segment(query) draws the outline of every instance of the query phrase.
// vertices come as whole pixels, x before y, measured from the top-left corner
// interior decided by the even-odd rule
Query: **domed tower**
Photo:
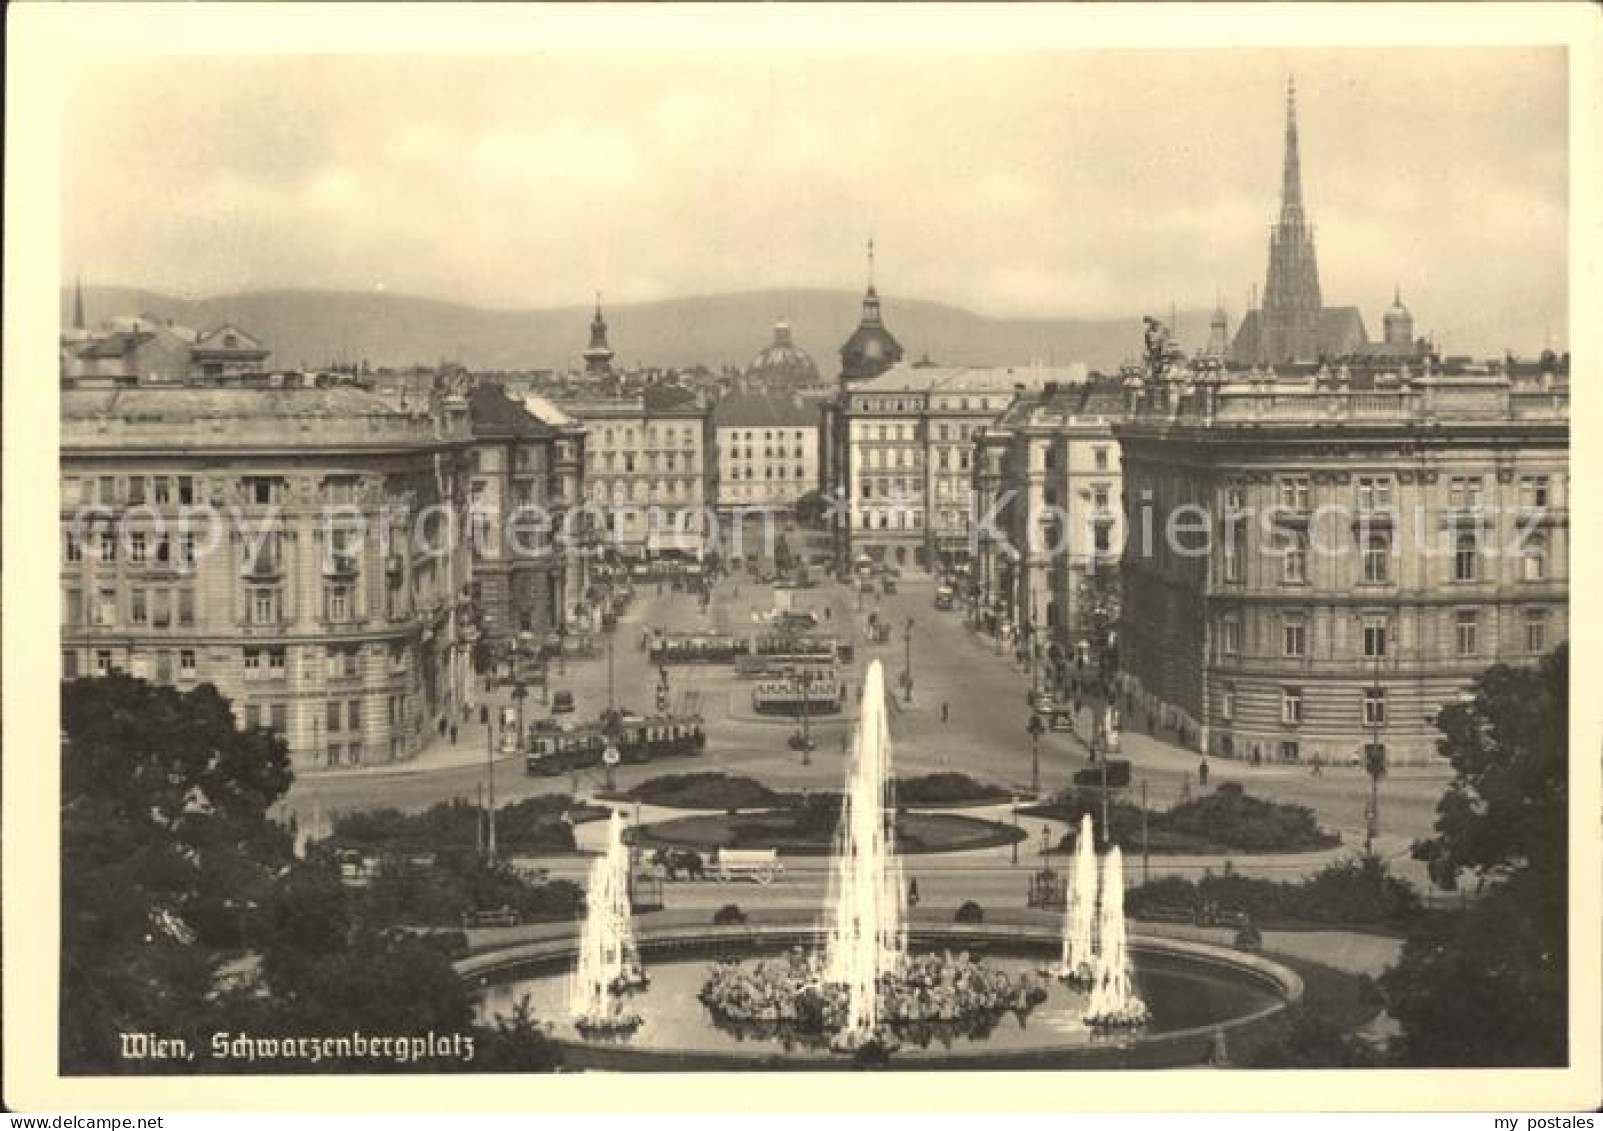
[[[775,323],[773,341],[753,358],[747,367],[745,376],[752,384],[777,388],[810,386],[818,383],[819,376],[817,368],[810,356],[793,342],[790,325],[784,319]]]
[[[1410,352],[1414,346],[1414,325],[1411,313],[1401,301],[1399,286],[1394,291],[1394,303],[1384,314],[1384,344],[1393,352]]]
[[[881,374],[901,360],[903,355],[902,347],[884,325],[874,279],[874,243],[870,239],[868,247],[869,278],[859,325],[840,350],[842,362],[841,377],[846,382],[870,378]]]
[[[597,292],[595,312],[590,328],[590,340],[588,348],[582,354],[585,361],[585,371],[587,375],[600,377],[609,375],[612,370],[612,362],[615,355],[607,341],[607,325],[602,312],[600,292]]]

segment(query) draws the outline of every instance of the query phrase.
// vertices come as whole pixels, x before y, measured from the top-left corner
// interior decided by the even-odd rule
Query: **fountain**
[[[1135,994],[1131,977],[1124,912],[1123,862],[1121,849],[1114,844],[1104,856],[1098,918],[1097,951],[1093,966],[1090,1002],[1085,1015],[1085,1024],[1092,1029],[1131,1028],[1146,1024],[1150,1015],[1145,1002]]]
[[[772,1068],[778,1055],[827,1067],[841,1052],[872,1059],[895,1050],[897,1058],[933,1067],[1157,1066],[1202,1063],[1217,1034],[1269,1018],[1302,993],[1296,974],[1263,959],[1188,940],[1127,937],[1123,903],[1123,862],[1115,847],[1098,863],[1091,821],[1081,821],[1068,906],[1061,926],[1002,917],[997,924],[909,923],[887,789],[891,778],[884,675],[877,662],[867,672],[859,733],[849,759],[826,904],[817,920],[786,922],[784,916],[738,927],[670,928],[643,932],[637,949],[627,889],[629,860],[619,815],[612,815],[607,851],[591,868],[582,937],[534,941],[459,961],[461,976],[479,980],[481,1016],[492,1017],[527,997],[533,1009],[564,1018],[555,1031],[570,1066],[618,1069],[687,1064],[721,1068]],[[654,957],[649,989],[641,969],[639,949]],[[1132,961],[1140,961],[1141,997],[1132,983]]]
[[[903,875],[894,844],[894,809],[885,803],[891,780],[889,735],[882,665],[877,659],[869,667],[865,681],[860,725],[853,745],[829,884],[824,965],[825,981],[845,987],[848,1016],[837,1040],[844,1048],[855,1048],[872,1039],[881,1026],[880,996],[882,980],[899,974],[906,952]]]
[[[623,841],[621,815],[614,809],[610,819],[606,849],[590,868],[584,921],[569,1006],[576,1028],[585,1035],[627,1033],[640,1025],[641,1017],[625,1008],[625,1000],[630,992],[647,984],[634,939],[628,885],[630,863],[629,850]]]
[[[1083,984],[1090,984],[1095,969],[1096,951],[1095,931],[1098,907],[1098,868],[1095,850],[1093,821],[1089,814],[1084,814],[1076,840],[1073,870],[1069,883],[1065,908],[1065,928],[1060,962],[1055,973],[1061,980]]]

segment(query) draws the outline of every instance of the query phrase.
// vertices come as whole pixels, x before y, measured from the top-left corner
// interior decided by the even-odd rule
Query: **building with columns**
[[[1124,420],[1113,428],[1122,450],[1125,500],[1121,656],[1129,707],[1215,756],[1352,763],[1373,745],[1389,763],[1425,761],[1435,755],[1434,714],[1494,662],[1531,663],[1568,636],[1569,521],[1569,359],[1545,355],[1542,361],[1311,366],[1227,372],[1215,366],[1172,366],[1131,381]]]

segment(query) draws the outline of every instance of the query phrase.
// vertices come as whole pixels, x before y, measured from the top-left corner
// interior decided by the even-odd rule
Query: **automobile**
[[[871,580],[865,579],[859,583],[859,592],[866,595],[875,593],[875,585]]]
[[[953,608],[954,600],[954,592],[950,586],[943,585],[937,588],[934,598],[934,607],[939,610],[949,610]]]
[[[552,714],[565,713],[572,713],[575,709],[574,694],[570,691],[558,691],[553,693],[551,707]]]

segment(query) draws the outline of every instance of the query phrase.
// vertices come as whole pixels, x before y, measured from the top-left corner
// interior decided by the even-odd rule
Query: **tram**
[[[705,748],[706,738],[704,721],[700,715],[656,715],[647,717],[625,716],[618,726],[615,742],[623,764],[639,764],[662,758],[700,755]],[[568,727],[542,720],[530,728],[524,770],[528,775],[551,776],[599,766],[610,740],[599,721]]]

